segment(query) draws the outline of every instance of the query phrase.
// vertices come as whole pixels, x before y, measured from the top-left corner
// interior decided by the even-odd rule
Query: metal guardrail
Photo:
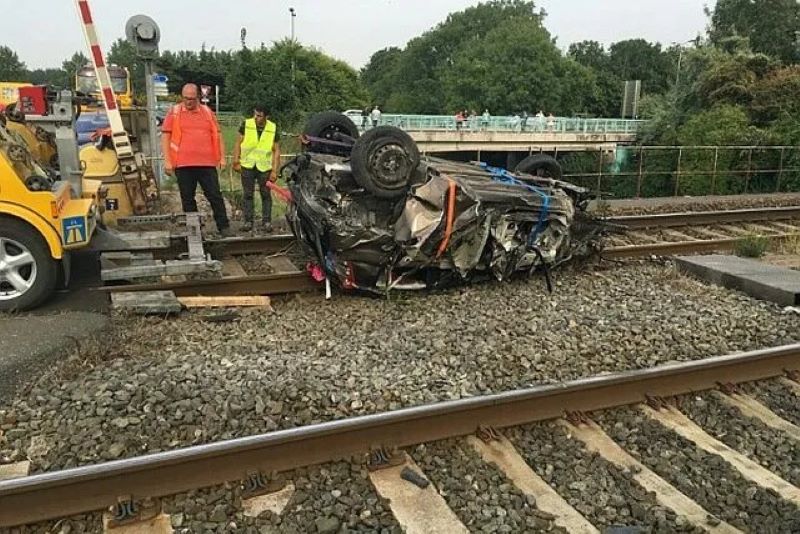
[[[469,117],[459,124],[455,116],[427,115],[382,114],[378,125],[395,126],[407,131],[472,131],[544,133],[580,133],[593,134],[597,133],[636,134],[646,121],[636,120],[602,118],[544,117],[530,116],[526,118],[518,116],[495,116],[485,117],[481,115]],[[239,113],[223,113],[218,116],[220,123],[226,126],[239,126],[244,119]],[[359,115],[348,115],[361,130],[369,129],[373,126],[371,118]]]
[[[485,117],[481,115],[469,117],[459,123],[454,116],[382,114],[379,125],[395,126],[407,131],[449,131],[537,133],[576,133],[595,134],[599,133],[636,134],[646,121],[618,119],[595,118],[545,117],[530,116],[526,118],[518,116],[495,116]],[[369,118],[351,117],[361,129],[372,127],[372,122]]]

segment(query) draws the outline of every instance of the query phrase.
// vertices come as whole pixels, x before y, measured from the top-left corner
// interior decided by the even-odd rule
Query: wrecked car
[[[283,167],[293,199],[286,216],[297,239],[318,262],[326,277],[344,289],[383,292],[392,289],[430,289],[490,279],[505,280],[541,269],[545,271],[593,248],[595,233],[584,212],[590,192],[558,179],[562,172],[554,158],[539,154],[526,158],[513,173],[481,163],[469,164],[422,156],[410,135],[394,127],[376,127],[362,134],[346,116],[332,112],[312,116],[304,132],[304,152]]]

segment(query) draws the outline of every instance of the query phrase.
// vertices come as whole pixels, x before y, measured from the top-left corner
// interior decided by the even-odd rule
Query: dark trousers
[[[272,200],[271,191],[266,185],[270,171],[262,172],[256,168],[250,169],[242,168],[241,173],[243,196],[243,201],[244,221],[252,224],[254,220],[254,192],[255,186],[257,183],[260,194],[262,203],[262,219],[265,224],[271,222],[272,208]]]
[[[217,170],[215,167],[180,167],[175,170],[182,203],[182,208],[185,213],[198,212],[195,196],[198,183],[206,198],[210,203],[217,228],[220,231],[229,227],[229,221],[220,187]]]

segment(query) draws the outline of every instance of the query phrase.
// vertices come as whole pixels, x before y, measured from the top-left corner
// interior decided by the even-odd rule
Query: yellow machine
[[[41,128],[37,126],[31,126],[24,123],[12,120],[8,120],[6,124],[7,129],[22,138],[34,158],[39,165],[47,167],[55,167],[57,164],[57,154],[51,135]]]
[[[120,109],[130,109],[134,107],[134,97],[130,74],[127,68],[111,65],[108,69],[113,90]],[[86,65],[77,72],[75,79],[75,91],[86,94],[95,98],[97,102],[102,102],[103,98],[96,74],[94,65]],[[102,108],[102,104],[98,107]]]
[[[79,156],[84,172],[84,180],[95,180],[101,182],[105,192],[103,222],[111,226],[116,226],[118,218],[126,218],[138,213],[131,199],[137,196],[129,194],[130,180],[126,183],[119,160],[119,156],[114,147],[110,130],[104,133],[96,143],[83,146],[80,150]],[[149,206],[159,193],[152,166],[143,155],[143,148],[148,145],[151,133],[148,126],[147,111],[139,109],[120,111],[123,128],[128,135],[138,171],[139,181],[138,186]]]
[[[18,90],[21,87],[27,87],[33,84],[22,82],[0,82],[0,108],[3,108],[8,105],[19,101]]]
[[[97,202],[99,182],[83,182],[85,189],[79,196],[69,181],[53,182],[36,162],[22,138],[0,125],[0,311],[23,310],[38,306],[52,294],[60,277],[68,283],[70,271],[69,254],[71,250],[88,247],[96,230]]]

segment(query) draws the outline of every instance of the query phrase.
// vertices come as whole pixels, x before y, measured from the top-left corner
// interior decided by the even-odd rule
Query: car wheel
[[[355,181],[368,192],[380,198],[398,198],[406,193],[413,174],[420,162],[420,155],[416,142],[405,132],[392,126],[381,126],[368,131],[356,142],[351,155],[351,167]]]
[[[37,232],[25,224],[15,220],[4,219],[0,225],[0,311],[23,311],[36,307],[50,297],[54,290],[58,276],[58,264],[52,257],[45,242]]]
[[[312,152],[347,156],[350,152],[352,145],[359,136],[358,127],[346,116],[336,111],[330,111],[311,115],[304,129],[305,136],[341,143],[345,143],[349,146],[342,146],[310,141],[307,145],[307,149]]]
[[[515,173],[523,173],[538,177],[550,178],[556,180],[561,180],[563,176],[563,171],[561,166],[554,157],[544,154],[535,154],[525,158],[519,163],[515,169]]]

